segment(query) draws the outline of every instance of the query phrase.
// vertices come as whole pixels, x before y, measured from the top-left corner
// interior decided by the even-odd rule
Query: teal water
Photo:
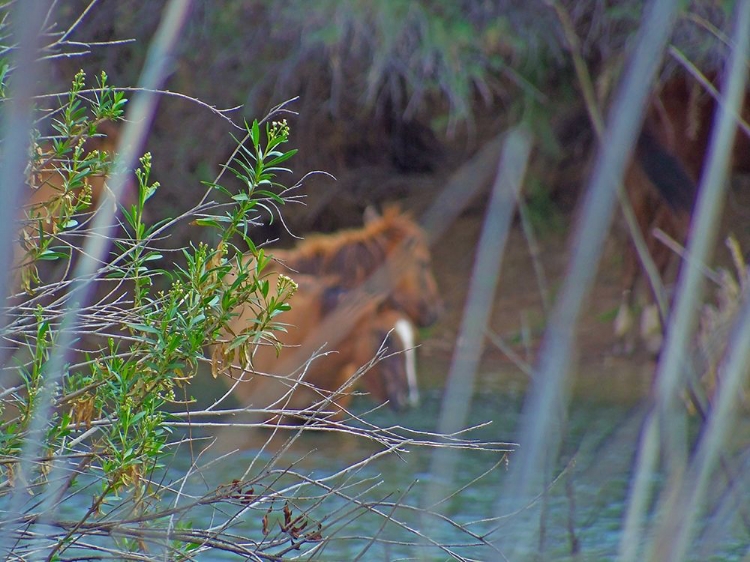
[[[499,496],[502,492],[509,458],[499,451],[460,451],[455,474],[448,489],[461,491],[442,504],[439,511],[451,521],[420,515],[416,508],[424,507],[425,494],[430,478],[431,449],[410,446],[408,453],[386,455],[351,473],[342,474],[325,483],[335,491],[322,501],[325,489],[312,484],[286,491],[293,498],[293,516],[304,510],[311,526],[321,522],[323,542],[306,545],[308,555],[317,560],[447,560],[451,554],[428,544],[420,532],[449,547],[451,553],[469,560],[503,560],[504,522],[496,519]],[[562,449],[556,470],[558,478],[540,501],[540,531],[520,559],[578,561],[616,559],[634,456],[645,411],[636,391],[629,394],[603,389],[600,380],[586,391],[579,391],[571,406]],[[348,435],[311,433],[301,436],[275,466],[279,470],[293,465],[293,471],[307,479],[324,479],[382,449],[376,445]],[[718,492],[700,526],[689,560],[740,560],[750,545],[750,534],[728,499],[739,492],[724,493]],[[474,395],[470,424],[492,423],[475,431],[471,437],[488,441],[514,441],[523,400],[523,384],[514,379],[499,385],[482,383],[483,390]],[[251,536],[267,547],[266,553],[285,553],[292,542],[279,531],[284,500],[259,504],[243,512],[232,528],[237,535]],[[211,467],[210,474],[199,477],[207,484],[230,482],[254,462],[251,474],[262,474],[263,465],[271,459],[280,441],[259,454],[259,448],[269,435],[261,432],[254,444]],[[434,431],[441,404],[440,388],[425,390],[420,408],[400,416],[384,409],[367,418],[381,426],[399,425],[421,431]],[[299,478],[272,473],[261,479],[256,491],[271,481],[266,496],[299,483]],[[263,515],[276,524],[267,536],[263,536]],[[371,406],[364,398],[354,405],[360,412]],[[238,559],[214,553],[198,559]],[[204,524],[217,513],[206,510]],[[227,441],[240,445],[241,439],[232,436]],[[749,500],[746,485],[739,493]],[[281,540],[281,545],[270,547],[272,540]],[[351,497],[361,506],[352,509]],[[386,520],[389,515],[401,523]]]
[[[274,556],[327,561],[371,560],[375,561],[468,559],[492,562],[505,559],[509,517],[498,510],[509,465],[515,460],[501,451],[458,451],[455,474],[445,489],[456,493],[440,504],[437,517],[422,514],[431,477],[432,448],[411,446],[360,465],[366,458],[382,453],[384,447],[359,437],[337,433],[304,432],[279,456],[291,432],[269,439],[270,432],[242,430],[203,433],[191,446],[183,444],[155,480],[170,485],[165,497],[170,506],[183,506],[199,500],[218,486],[230,486],[234,480],[247,480],[247,501],[194,506],[186,518],[174,517],[173,528],[222,529],[231,536],[231,545],[252,549],[272,560]],[[553,471],[557,478],[536,504],[536,531],[526,549],[509,560],[581,562],[616,559],[634,459],[644,414],[643,388],[610,374],[604,377],[580,377],[565,428],[561,453]],[[750,529],[745,511],[750,495],[743,474],[750,474],[747,455],[741,451],[732,458],[738,478],[731,486],[717,480],[699,526],[688,560],[742,560],[750,548]],[[526,387],[524,379],[500,375],[492,370],[481,376],[472,402],[470,425],[487,424],[466,436],[483,441],[515,441]],[[380,427],[400,426],[399,434],[409,435],[408,430],[433,432],[440,414],[442,391],[438,383],[423,391],[421,407],[400,415],[383,408],[364,417]],[[254,559],[245,556],[217,550],[194,553],[197,561]],[[90,507],[90,497],[80,494],[63,505],[67,518]],[[304,525],[295,540],[283,530],[285,505],[297,527]],[[747,422],[737,428],[737,450],[746,451]],[[354,403],[354,410],[364,414],[373,404],[362,397]],[[442,544],[443,549],[430,544],[430,539]],[[664,484],[657,477],[656,491]],[[152,551],[155,560],[164,558]]]

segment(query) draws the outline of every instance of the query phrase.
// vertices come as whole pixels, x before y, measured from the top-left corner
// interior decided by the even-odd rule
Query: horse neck
[[[387,232],[376,232],[371,235],[363,237],[359,231],[359,236],[355,237],[350,233],[339,234],[340,239],[328,244],[323,244],[315,240],[309,245],[304,245],[297,250],[283,254],[283,260],[286,265],[297,272],[305,274],[328,275],[335,275],[354,285],[358,284],[385,263],[396,243],[390,242]]]

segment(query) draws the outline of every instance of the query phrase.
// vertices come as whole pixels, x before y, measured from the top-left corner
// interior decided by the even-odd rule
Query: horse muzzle
[[[437,322],[444,312],[444,306],[442,301],[439,300],[434,302],[422,304],[419,308],[419,312],[416,319],[414,319],[420,328],[426,328],[431,326]]]

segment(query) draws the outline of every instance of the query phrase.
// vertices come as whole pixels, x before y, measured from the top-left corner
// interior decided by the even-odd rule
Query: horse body
[[[715,99],[696,82],[681,75],[666,82],[652,98],[649,104],[633,159],[625,175],[625,187],[641,232],[660,276],[664,278],[672,260],[672,251],[654,237],[653,232],[657,228],[682,244],[686,239],[698,184],[702,174],[711,131],[711,125],[717,106]],[[629,242],[625,257],[623,281],[623,300],[615,327],[616,337],[630,340],[625,346],[632,349],[633,341],[631,311],[637,298],[637,287],[641,272],[640,260],[633,244]],[[750,138],[743,130],[738,130],[732,154],[731,170],[750,173]],[[661,345],[661,330],[658,322],[652,322],[650,328],[646,328],[642,319],[641,334],[650,350],[656,352]],[[742,118],[746,123],[750,120],[750,92],[743,103]],[[647,307],[645,314],[651,318],[658,317],[655,312]],[[716,82],[716,76],[711,76],[712,82]]]

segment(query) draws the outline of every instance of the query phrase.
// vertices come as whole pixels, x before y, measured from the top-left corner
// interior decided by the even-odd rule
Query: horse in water
[[[257,375],[267,369],[282,377],[275,384],[239,382],[234,391],[242,403],[265,407],[272,404],[281,405],[279,398],[285,396],[283,389],[295,384],[297,397],[286,405],[306,407],[321,400],[321,392],[332,398],[331,393],[350,384],[350,376],[376,354],[384,341],[389,350],[405,351],[404,356],[390,354],[363,377],[363,384],[377,400],[387,398],[392,406],[399,407],[417,402],[416,371],[413,349],[415,325],[424,326],[432,324],[443,310],[431,266],[430,254],[424,233],[412,219],[391,207],[381,216],[368,215],[364,228],[327,235],[313,236],[293,249],[275,252],[276,263],[271,266],[271,276],[286,273],[298,281],[299,288],[291,303],[293,310],[278,317],[288,324],[288,333],[278,337],[284,345],[298,345],[298,349],[282,351],[282,358],[275,362],[273,349],[258,349],[249,370]],[[309,365],[303,389],[297,382],[299,376],[288,377],[305,365],[308,357],[326,344],[338,352],[320,358]],[[236,334],[252,328],[252,314],[241,309],[229,328]],[[348,404],[349,398],[341,393],[331,400],[339,411]],[[327,373],[323,382],[318,376],[318,371]]]
[[[246,365],[228,368],[228,381],[240,404],[266,410],[305,411],[308,417],[318,410],[332,412],[336,418],[348,407],[355,389],[361,385],[375,401],[386,402],[396,411],[418,404],[414,345],[415,330],[409,319],[399,312],[389,309],[379,310],[377,301],[352,298],[352,293],[338,286],[335,279],[298,275],[296,279],[297,289],[292,300],[292,308],[279,316],[281,322],[273,337],[283,347],[280,351],[267,339],[258,343]],[[231,335],[237,335],[254,328],[255,315],[248,307],[243,307],[227,326]],[[278,273],[271,273],[267,278],[270,287],[278,287]],[[379,361],[372,360],[380,352]]]
[[[704,167],[713,118],[718,103],[698,82],[685,76],[679,76],[665,82],[652,97],[647,109],[643,127],[636,146],[634,157],[626,171],[625,187],[641,232],[660,276],[663,280],[671,263],[673,251],[657,240],[653,233],[657,228],[680,243],[685,243],[698,184]],[[624,350],[631,351],[635,344],[633,310],[638,300],[650,300],[638,294],[638,284],[642,272],[640,260],[631,241],[626,249],[623,282],[623,299],[615,323],[615,334],[623,343]],[[661,324],[656,307],[651,305],[644,307],[640,325],[640,335],[649,350],[657,353],[662,341]],[[745,129],[739,128],[732,153],[731,169],[738,172],[750,173],[750,137]],[[745,96],[741,117],[746,124],[750,120],[750,92]],[[710,76],[710,81],[716,84],[716,76]]]

